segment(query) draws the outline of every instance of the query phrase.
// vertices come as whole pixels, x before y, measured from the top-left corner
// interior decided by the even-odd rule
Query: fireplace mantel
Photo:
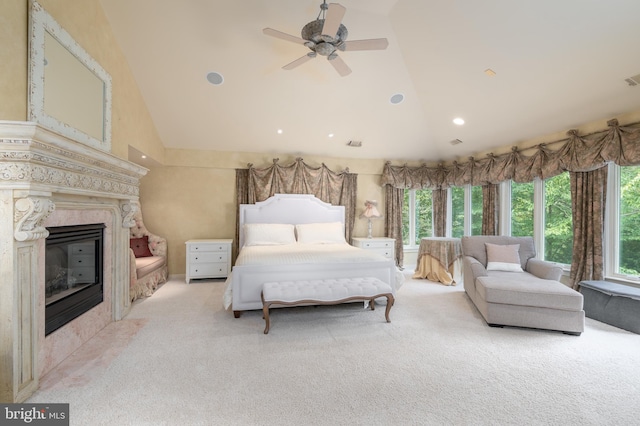
[[[65,217],[65,211],[98,213],[109,219],[111,272],[110,321],[121,320],[130,308],[129,292],[129,228],[134,225],[132,218],[137,209],[139,194],[139,181],[147,173],[147,169],[90,146],[76,142],[33,123],[0,121],[0,345],[3,349],[0,355],[0,402],[22,402],[37,389],[41,370],[40,361],[44,345],[39,328],[43,320],[44,277],[40,267],[44,241],[48,234],[45,223],[55,210],[57,221]]]

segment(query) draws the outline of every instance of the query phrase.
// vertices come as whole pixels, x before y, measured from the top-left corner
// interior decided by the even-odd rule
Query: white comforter
[[[383,261],[389,260],[380,254],[352,246],[346,243],[340,244],[307,244],[293,243],[295,244],[251,246],[242,248],[235,263],[236,266],[257,265],[283,265],[313,263],[345,263]],[[226,279],[226,289],[223,298],[223,304],[226,310],[230,308],[232,301],[232,274]],[[397,270],[395,287],[397,289],[403,284],[404,278],[401,272]]]
[[[245,247],[241,250],[237,259],[235,265],[297,264],[312,263],[324,263],[328,262],[337,263],[345,263],[379,261],[386,261],[387,259],[383,256],[374,252],[357,248],[348,244],[303,244],[296,243],[292,244],[255,246]]]

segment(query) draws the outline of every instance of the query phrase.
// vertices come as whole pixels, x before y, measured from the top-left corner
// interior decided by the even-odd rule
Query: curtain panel
[[[499,186],[496,184],[488,184],[482,186],[483,200],[482,231],[482,235],[498,235],[498,223],[499,201]]]
[[[236,237],[234,245],[234,260],[239,250],[237,243],[239,239],[239,204],[253,204],[267,199],[277,193],[286,194],[311,194],[322,201],[335,205],[341,205],[345,207],[345,237],[350,243],[355,222],[356,212],[357,174],[350,173],[348,169],[339,173],[331,171],[324,163],[318,167],[313,167],[305,163],[302,158],[298,158],[291,164],[285,166],[278,164],[279,159],[274,159],[271,166],[263,168],[256,168],[250,163],[247,169],[236,169]]]
[[[402,267],[403,265],[403,247],[402,214],[404,199],[404,189],[394,188],[390,186],[385,186],[385,214],[384,218],[385,222],[385,235],[389,238],[393,238],[395,241],[395,260],[397,266]]]
[[[570,172],[571,198],[572,202],[573,238],[572,264],[570,276],[571,286],[578,291],[580,281],[585,280],[604,280],[603,264],[604,238],[603,240],[607,181],[608,171],[606,166],[599,169],[588,172]]]

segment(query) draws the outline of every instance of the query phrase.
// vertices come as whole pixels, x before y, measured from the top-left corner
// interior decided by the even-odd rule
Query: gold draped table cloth
[[[431,237],[427,238],[422,238],[419,249],[416,269],[412,278],[418,278],[427,279],[431,281],[440,282],[445,285],[455,285],[461,281],[462,277],[462,255],[463,257],[461,242],[459,238]]]

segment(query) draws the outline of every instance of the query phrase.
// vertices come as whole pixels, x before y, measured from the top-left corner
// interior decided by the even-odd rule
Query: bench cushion
[[[390,285],[376,278],[370,277],[362,278],[343,278],[335,279],[268,282],[263,285],[263,297],[265,302],[274,301],[293,303],[298,301],[309,300],[324,302],[338,301],[349,298],[358,297],[367,298],[392,292]]]
[[[583,307],[583,298],[582,294],[557,281],[541,279],[525,272],[518,273],[493,271],[487,276],[476,278],[476,288],[479,295],[487,302],[497,304],[503,304],[536,307],[574,311],[581,311]]]

